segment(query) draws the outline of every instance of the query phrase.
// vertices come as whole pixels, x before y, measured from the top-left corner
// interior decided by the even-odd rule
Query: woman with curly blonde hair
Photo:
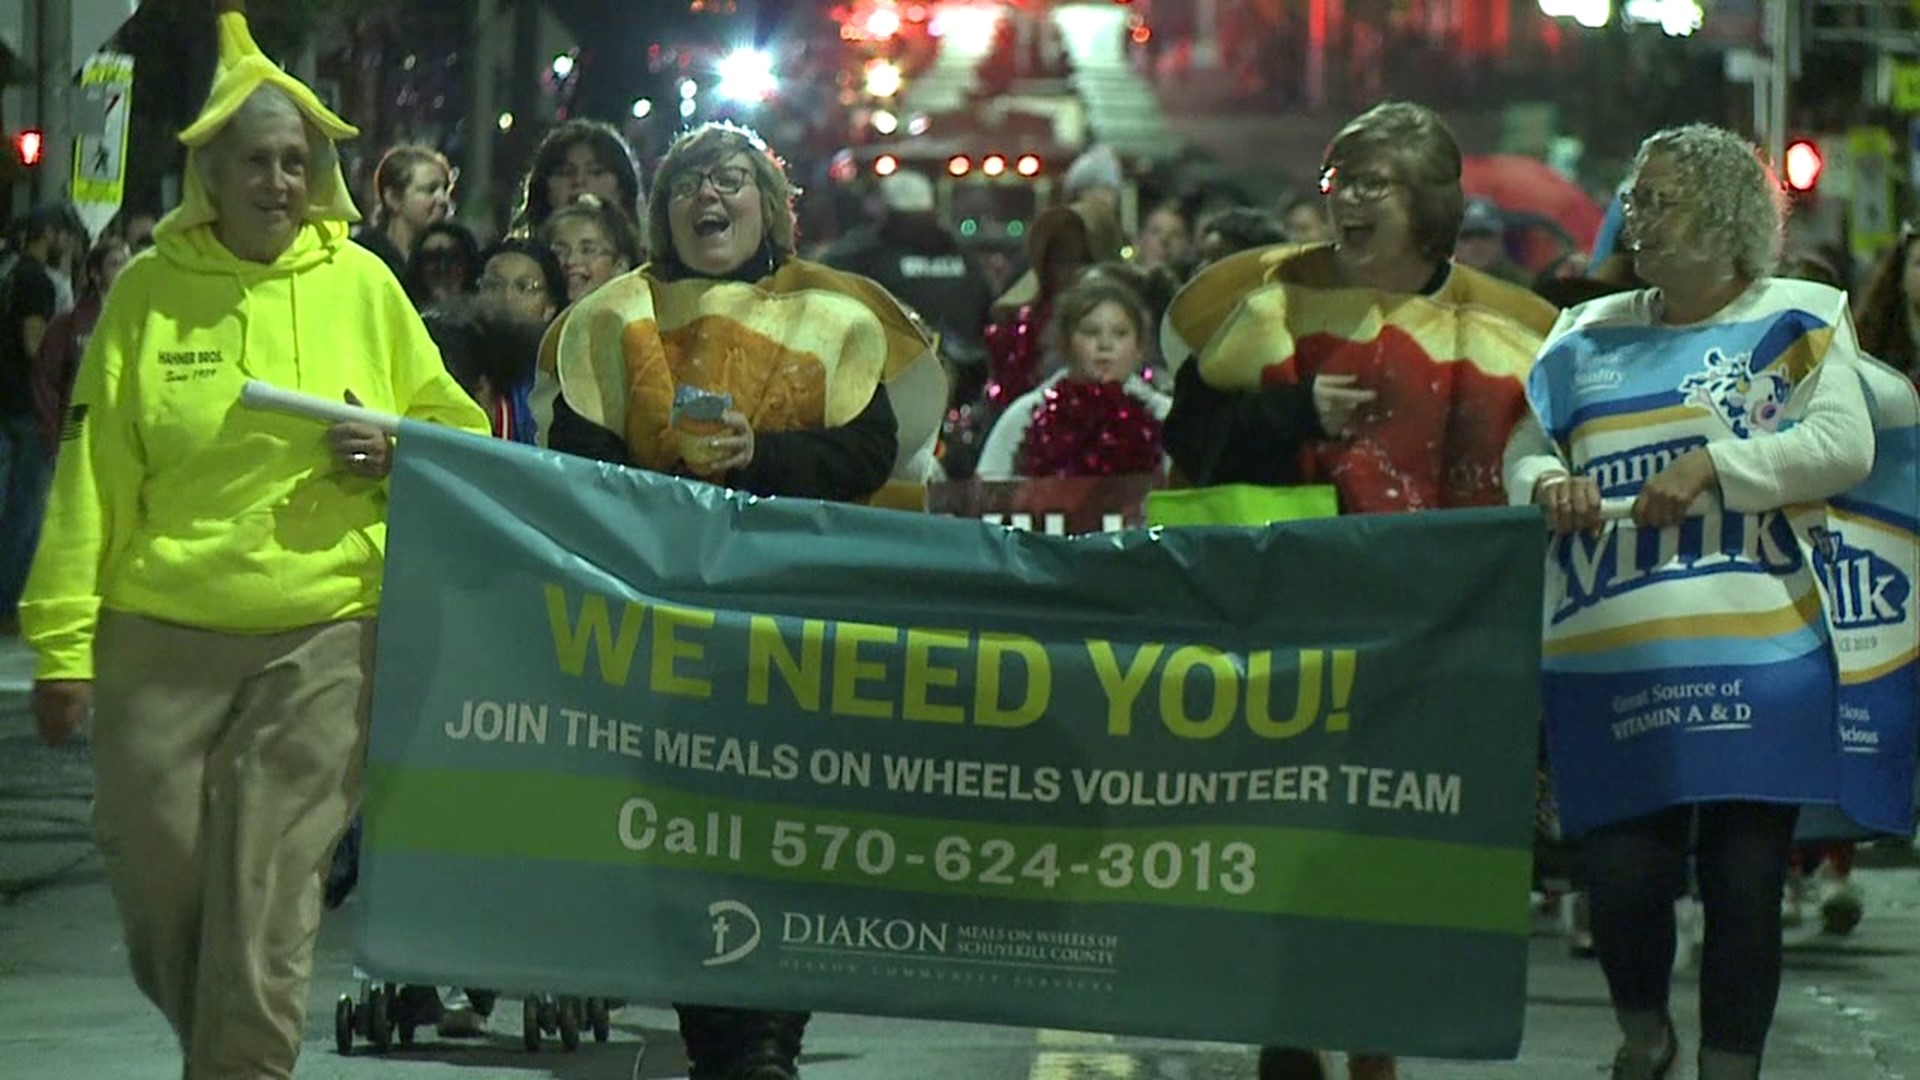
[[[1612,1063],[1612,1080],[1659,1080],[1672,1074],[1680,1048],[1669,1008],[1676,931],[1675,904],[1693,857],[1707,928],[1701,964],[1699,1078],[1746,1080],[1757,1077],[1781,982],[1781,894],[1800,807],[1832,804],[1873,828],[1843,769],[1834,619],[1820,600],[1817,559],[1784,507],[1820,503],[1855,488],[1875,465],[1876,435],[1863,384],[1899,380],[1873,371],[1856,348],[1843,293],[1827,285],[1776,277],[1786,205],[1781,187],[1748,141],[1724,129],[1696,124],[1653,134],[1640,148],[1626,200],[1625,245],[1648,288],[1595,299],[1564,314],[1528,379],[1533,416],[1512,438],[1505,468],[1510,499],[1543,507],[1556,537],[1549,551],[1543,688],[1548,748],[1565,831],[1579,840],[1596,947],[1624,1039]],[[1602,522],[1602,498],[1632,499],[1631,521]],[[1893,777],[1899,811],[1908,813],[1912,780]]]

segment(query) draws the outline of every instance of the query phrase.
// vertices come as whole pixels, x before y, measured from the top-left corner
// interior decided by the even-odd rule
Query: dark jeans
[[[1781,897],[1798,806],[1747,802],[1723,802],[1673,808],[1597,830],[1582,839],[1582,860],[1590,901],[1594,942],[1617,1009],[1631,1013],[1667,1014],[1676,937],[1674,901],[1684,893],[1690,839],[1695,839],[1696,872],[1706,921],[1700,988],[1703,1047],[1754,1056],[1761,1054],[1776,1006],[1781,976]]]
[[[680,1029],[689,1060],[689,1080],[739,1080],[743,1077],[797,1077],[797,1063],[810,1013],[684,1004],[676,1004]]]
[[[53,459],[44,447],[32,413],[0,417],[0,617],[12,617],[22,592],[37,542],[53,468]]]

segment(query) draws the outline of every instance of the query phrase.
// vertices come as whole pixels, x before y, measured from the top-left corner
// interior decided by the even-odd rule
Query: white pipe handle
[[[243,387],[240,400],[247,407],[280,412],[328,423],[349,422],[368,424],[391,436],[398,435],[399,417],[339,401],[333,401],[277,387],[255,380],[248,380]]]

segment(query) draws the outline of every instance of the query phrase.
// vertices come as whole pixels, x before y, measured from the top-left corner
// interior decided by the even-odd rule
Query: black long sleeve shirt
[[[753,461],[721,478],[728,487],[763,496],[780,495],[838,501],[861,501],[880,489],[890,477],[898,451],[897,423],[884,386],[877,386],[868,406],[845,424],[830,428],[755,432]],[[625,437],[581,417],[562,400],[557,403],[547,445],[556,451],[623,465],[632,465]]]
[[[1200,378],[1197,362],[1188,362],[1177,372],[1172,409],[1163,424],[1164,445],[1182,476],[1196,486],[1236,483],[1279,486],[1301,483],[1299,452],[1307,441],[1325,438],[1312,401],[1311,384],[1279,384],[1248,392],[1219,390],[1208,385]]]

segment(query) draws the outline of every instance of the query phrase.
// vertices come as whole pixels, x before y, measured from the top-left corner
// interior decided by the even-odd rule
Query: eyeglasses
[[[1634,187],[1621,195],[1623,212],[1642,217],[1659,217],[1671,212],[1684,202],[1680,196],[1648,187]]]
[[[669,189],[672,198],[683,200],[690,199],[697,194],[703,184],[710,183],[718,195],[728,197],[738,194],[753,178],[751,169],[738,166],[720,166],[708,170],[683,173],[672,180]]]
[[[478,282],[478,290],[483,294],[502,294],[510,292],[522,296],[532,296],[545,291],[545,285],[542,280],[535,278],[507,279],[488,277],[482,277]]]
[[[1319,180],[1319,189],[1323,196],[1332,197],[1339,193],[1345,193],[1362,202],[1375,202],[1386,198],[1397,187],[1402,186],[1404,182],[1378,171],[1346,175],[1339,166],[1329,166],[1323,170]]]
[[[593,261],[605,258],[612,259],[617,251],[612,247],[592,241],[585,241],[578,245],[555,244],[550,247],[558,260],[564,263],[576,255],[582,260]]]

